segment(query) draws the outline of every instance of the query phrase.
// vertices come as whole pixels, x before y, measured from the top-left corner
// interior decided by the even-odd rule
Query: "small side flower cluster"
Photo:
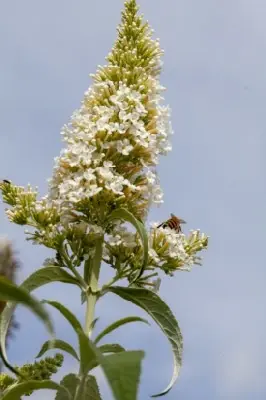
[[[134,275],[134,274],[140,267],[143,256],[143,250],[141,242],[138,234],[130,231],[124,226],[119,225],[114,228],[112,233],[106,236],[103,251],[103,257],[105,262],[113,267],[117,272],[121,274],[121,278],[127,277],[129,282]]]
[[[62,366],[64,358],[62,354],[58,353],[53,357],[47,357],[40,361],[33,364],[26,364],[21,367],[17,368],[18,372],[24,377],[17,379],[12,377],[4,373],[0,374],[0,391],[3,391],[13,384],[18,383],[29,380],[35,380],[39,381],[46,380],[50,379],[53,374],[57,373],[58,369]],[[33,392],[31,391],[26,394],[26,396],[30,396]]]
[[[155,225],[150,234],[150,250],[149,254],[151,259],[150,262],[163,270],[166,274],[171,275],[177,270],[185,270],[189,271],[193,265],[201,264],[201,259],[197,254],[202,250],[207,248],[208,244],[208,237],[203,233],[198,230],[192,230],[188,236],[182,233],[178,233],[170,228],[156,228]]]
[[[145,271],[155,276],[159,269],[169,275],[173,275],[176,270],[190,270],[193,265],[200,264],[201,259],[198,255],[199,252],[207,248],[209,238],[198,230],[193,231],[187,236],[182,233],[178,233],[170,228],[157,228],[154,223],[154,227],[150,230],[149,239],[149,259]],[[130,280],[134,275],[135,271],[139,269],[143,256],[143,249],[138,234],[129,231],[124,227],[116,227],[114,231],[108,238],[105,244],[104,253],[106,262],[118,270],[118,274],[122,270],[122,276],[126,277]],[[144,285],[147,283],[144,275],[142,279]]]
[[[41,244],[58,251],[62,249],[67,243],[75,257],[72,261],[78,266],[81,260],[89,253],[99,235],[103,234],[102,228],[97,225],[88,223],[84,221],[76,222],[78,216],[73,213],[63,214],[59,216],[57,209],[52,203],[47,203],[45,199],[37,200],[37,190],[34,190],[29,184],[27,188],[16,186],[11,183],[2,182],[0,185],[4,201],[11,206],[6,212],[10,221],[22,225],[26,225],[35,229],[33,232],[25,231],[28,236],[28,240],[30,240],[35,244]]]

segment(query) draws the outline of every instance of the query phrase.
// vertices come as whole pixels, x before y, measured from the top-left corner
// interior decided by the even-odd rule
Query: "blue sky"
[[[266,220],[265,204],[266,196],[266,135],[265,103],[266,99],[266,59],[265,22],[266,4],[264,0],[225,0],[221,1],[205,0],[198,2],[190,0],[168,1],[141,0],[141,9],[155,30],[155,37],[159,37],[165,52],[162,82],[167,88],[165,96],[173,111],[172,120],[174,132],[172,153],[160,162],[159,173],[165,196],[165,205],[150,212],[150,220],[164,220],[172,211],[186,220],[188,229],[199,228],[211,236],[209,249],[204,255],[203,266],[163,281],[161,295],[170,305],[180,324],[184,337],[184,363],[178,383],[166,398],[170,400],[180,399],[229,400],[263,400],[266,395],[265,369],[266,364],[265,267],[264,244]],[[84,92],[90,84],[88,74],[94,72],[98,64],[102,64],[116,37],[116,26],[120,19],[122,1],[48,0],[44,2],[11,0],[1,5],[0,26],[0,115],[1,123],[0,146],[0,177],[10,179],[20,185],[31,184],[39,186],[41,194],[45,194],[47,188],[46,181],[51,174],[54,157],[58,155],[61,145],[60,129],[80,103]],[[132,349],[145,348],[146,352],[139,398],[143,400],[167,386],[172,366],[171,352],[168,343],[156,326],[131,325],[120,330],[112,337]],[[10,360],[19,364],[32,360],[47,337],[42,325],[26,309],[18,309],[17,317],[22,326],[9,351]],[[12,239],[21,261],[19,281],[40,266],[50,252],[25,242],[23,228],[8,223],[1,204],[0,233]],[[115,319],[130,312],[144,316],[138,309],[111,296],[100,304],[97,312],[100,317],[99,330]],[[79,295],[75,290],[58,285],[36,291],[37,296],[63,300],[82,320],[84,311],[80,306]],[[75,343],[75,337],[62,320],[54,314],[58,337]],[[58,376],[76,370],[76,365],[66,355],[64,367]],[[54,399],[52,392],[43,391],[33,395],[32,399]],[[104,399],[112,399],[103,377],[99,374]],[[110,271],[103,271],[104,279]]]

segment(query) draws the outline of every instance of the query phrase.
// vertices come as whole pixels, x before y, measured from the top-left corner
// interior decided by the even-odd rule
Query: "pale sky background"
[[[263,400],[266,395],[266,369],[265,262],[264,249],[266,218],[265,206],[266,196],[265,173],[266,133],[266,30],[265,26],[266,0],[140,0],[141,10],[150,22],[165,51],[162,84],[168,88],[165,96],[173,111],[172,121],[175,132],[173,139],[173,152],[161,161],[159,173],[166,200],[162,207],[151,211],[149,220],[164,220],[172,211],[186,220],[188,229],[199,228],[211,237],[209,249],[204,255],[203,266],[163,280],[161,296],[171,307],[179,322],[184,336],[184,359],[180,379],[165,399],[196,400]],[[45,0],[11,0],[0,3],[0,121],[0,178],[8,178],[20,185],[31,184],[38,185],[42,195],[46,192],[46,180],[51,174],[54,157],[58,155],[61,145],[60,129],[80,103],[84,92],[91,83],[88,74],[94,72],[98,64],[102,64],[114,41],[123,3],[119,0]],[[138,324],[122,328],[110,338],[131,349],[145,348],[146,352],[139,396],[139,400],[145,400],[168,384],[172,370],[172,355],[167,341],[155,324],[150,327]],[[10,361],[22,364],[33,359],[48,336],[42,325],[26,309],[19,309],[17,315],[21,328],[9,351]],[[23,228],[9,223],[1,204],[0,232],[12,239],[21,261],[19,281],[40,266],[50,252],[25,242]],[[117,318],[131,313],[145,316],[144,312],[111,295],[100,303],[97,313],[100,317],[99,330]],[[62,285],[53,285],[35,293],[41,298],[62,299],[82,320],[84,312],[80,305],[78,292]],[[63,320],[54,313],[58,337],[75,343],[76,338]],[[76,371],[76,364],[66,354],[64,367],[58,376]],[[39,391],[31,399],[49,400],[54,398],[54,392]],[[103,400],[113,399],[104,380],[100,378]]]

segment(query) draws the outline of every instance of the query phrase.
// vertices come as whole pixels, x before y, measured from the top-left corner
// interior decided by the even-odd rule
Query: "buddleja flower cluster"
[[[162,51],[157,40],[152,39],[152,31],[137,13],[138,9],[135,0],[127,0],[122,16],[122,22],[118,29],[118,37],[112,50],[107,59],[107,65],[99,68],[93,76],[93,84],[85,93],[81,106],[72,116],[70,123],[63,127],[62,133],[66,146],[56,160],[52,177],[49,183],[49,193],[43,198],[37,201],[37,191],[30,187],[24,188],[6,183],[1,184],[4,201],[13,207],[7,211],[9,219],[15,223],[32,226],[35,230],[29,234],[34,243],[44,244],[61,254],[67,243],[69,249],[76,257],[75,266],[79,266],[81,261],[89,257],[96,239],[103,234],[110,234],[109,239],[105,241],[105,259],[111,265],[115,263],[130,265],[131,271],[139,267],[139,261],[142,256],[142,247],[137,236],[124,229],[120,222],[108,224],[108,218],[113,211],[119,208],[128,209],[138,220],[145,221],[150,205],[162,203],[162,191],[159,184],[155,169],[160,155],[165,155],[171,148],[169,137],[172,133],[169,108],[163,105],[162,93],[164,89],[159,82]],[[192,232],[188,238],[167,229],[152,229],[150,233],[150,256],[149,269],[160,268],[170,275],[174,270],[185,268],[198,261],[196,253],[207,246],[207,238],[197,232]]]
[[[122,23],[118,29],[118,38],[112,51],[107,58],[109,64],[99,68],[96,74],[92,75],[94,83],[85,94],[81,107],[73,114],[70,124],[64,127],[62,133],[67,146],[56,161],[53,177],[50,182],[49,199],[62,211],[68,211],[70,207],[90,216],[90,222],[100,223],[113,208],[124,206],[141,219],[146,215],[148,205],[162,202],[162,194],[153,168],[158,162],[158,155],[167,153],[170,149],[168,138],[172,132],[169,120],[169,108],[161,105],[161,93],[163,89],[159,83],[158,76],[161,64],[160,57],[162,53],[158,42],[151,39],[152,32],[147,24],[143,24],[141,18],[137,14],[137,7],[135,1],[128,1],[122,17]]]

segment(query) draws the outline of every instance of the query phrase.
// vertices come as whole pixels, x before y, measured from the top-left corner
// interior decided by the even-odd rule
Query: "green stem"
[[[69,262],[68,256],[65,250],[66,249],[61,249],[61,253],[62,253],[64,257],[64,261],[66,262],[67,266],[72,272],[76,278],[77,278],[80,283],[82,288],[85,289],[86,289],[86,282],[85,284],[84,280],[77,270],[76,267],[74,267],[70,261]]]
[[[98,285],[103,248],[103,238],[99,238],[96,244],[95,253],[94,257],[88,260],[89,265],[85,265],[85,270],[88,270],[88,289],[87,302],[85,322],[85,332],[90,338],[92,331],[91,325],[94,318],[94,312],[99,290]]]
[[[96,302],[98,297],[98,283],[99,277],[102,258],[103,248],[103,237],[97,240],[95,248],[95,252],[94,257],[90,257],[85,263],[84,270],[84,278],[88,287],[86,307],[85,324],[85,334],[90,338],[92,331],[92,323],[94,318],[94,314]],[[81,366],[79,372],[81,380],[76,390],[74,400],[79,400],[84,390],[84,386],[86,381],[86,375],[82,375]]]
[[[79,273],[75,267],[71,266],[72,267],[69,267],[72,272],[79,281],[81,285],[82,288],[85,289],[86,289],[86,285],[82,277]]]
[[[106,284],[102,286],[101,291],[102,292],[98,295],[101,296],[104,291],[105,293],[106,289],[107,289],[119,280],[121,279],[121,275],[119,274],[117,275],[113,278]]]
[[[127,276],[127,272],[128,273],[130,272],[130,268],[126,268],[126,269],[120,272],[112,278],[109,282],[102,286],[101,290],[99,294],[99,298],[103,296],[106,292],[107,289],[115,283],[120,280]]]

